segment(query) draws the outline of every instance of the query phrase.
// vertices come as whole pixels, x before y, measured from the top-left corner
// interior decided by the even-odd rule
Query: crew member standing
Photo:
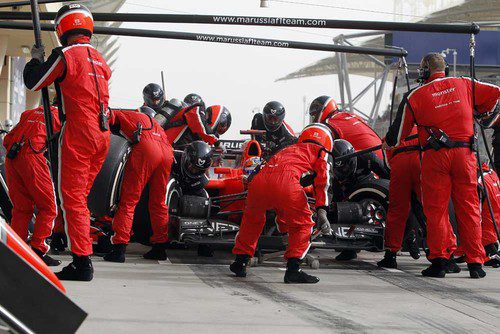
[[[480,196],[482,208],[481,212],[482,218],[482,243],[485,249],[486,254],[489,259],[483,264],[486,266],[491,266],[496,268],[500,267],[500,254],[498,250],[498,237],[494,223],[490,213],[484,190],[485,187],[480,182]],[[483,164],[482,171],[488,195],[490,199],[496,224],[500,223],[500,181],[496,172],[488,167],[486,164]],[[479,177],[479,183],[481,180]]]
[[[108,100],[109,100],[108,83],[111,76],[111,71],[104,59],[96,49],[90,45],[90,39],[93,32],[93,21],[92,14],[84,5],[70,4],[62,7],[58,12],[55,19],[56,32],[63,47],[55,48],[47,60],[43,62],[43,48],[32,47],[32,59],[24,68],[24,83],[31,90],[38,90],[54,82],[63,108],[63,125],[59,141],[59,167],[58,184],[61,207],[66,226],[66,233],[69,238],[69,247],[73,256],[73,262],[56,275],[59,279],[68,280],[90,281],[93,277],[93,269],[90,257],[92,253],[92,241],[90,237],[90,215],[87,206],[87,197],[95,178],[105,159],[110,143]]]
[[[490,110],[500,96],[500,88],[478,82],[475,83],[475,106],[472,106],[473,97],[471,93],[472,81],[468,78],[446,78],[446,64],[441,54],[431,53],[423,58],[419,70],[420,76],[424,84],[404,96],[396,118],[387,134],[384,147],[395,146],[410,134],[414,126],[417,125],[420,144],[424,151],[422,162],[422,194],[424,211],[427,221],[427,242],[430,252],[428,257],[432,264],[421,273],[425,276],[444,277],[449,260],[455,249],[456,241],[448,216],[448,203],[451,195],[458,223],[458,229],[465,252],[471,278],[483,278],[486,274],[482,268],[485,252],[481,242],[481,232],[479,202],[477,194],[477,169],[475,151],[476,147],[474,136],[473,111],[484,112]]]
[[[9,195],[13,204],[11,225],[14,231],[26,242],[28,235],[28,225],[33,217],[35,206],[37,211],[33,233],[30,244],[35,253],[49,266],[57,266],[62,262],[51,258],[47,253],[49,249],[46,239],[51,235],[57,213],[57,207],[54,188],[50,173],[49,165],[44,155],[46,149],[46,132],[43,107],[39,107],[35,109],[23,111],[19,122],[5,137],[3,143],[7,151],[7,158],[5,162],[6,180],[9,191]],[[60,125],[57,108],[51,107],[54,131],[60,131]]]
[[[125,110],[114,111],[111,120],[113,132],[117,131],[132,144],[132,150],[126,165],[120,195],[120,201],[112,223],[114,234],[111,239],[113,246],[112,252],[104,256],[105,261],[118,262],[125,262],[125,250],[130,239],[135,208],[146,185],[149,184],[149,210],[153,234],[150,240],[153,245],[152,249],[143,256],[147,259],[160,260],[166,260],[165,244],[168,240],[168,222],[169,218],[168,207],[166,203],[167,187],[173,160],[173,151],[163,130],[154,118],[150,116],[152,110],[147,107],[142,107],[140,112]]]
[[[264,158],[267,159],[280,150],[296,142],[297,138],[295,137],[293,129],[286,123],[285,118],[286,112],[284,106],[279,102],[275,101],[271,101],[264,106],[262,113],[258,113],[253,117],[251,127],[252,130],[265,130],[265,136],[259,135],[255,136],[256,140],[266,144],[266,150]]]
[[[409,140],[403,140],[401,144],[396,148],[386,152],[388,156],[388,164],[390,168],[389,201],[384,239],[386,251],[383,259],[376,264],[380,267],[391,268],[397,268],[397,264],[396,260],[397,252],[401,249],[406,226],[411,209],[412,197],[412,193],[416,194],[417,199],[421,200],[421,185],[420,146],[417,137]],[[410,134],[414,136],[417,132],[415,126]],[[418,252],[418,256],[411,254],[415,259],[421,256]]]
[[[289,236],[287,249],[284,256],[287,261],[287,268],[284,279],[285,283],[317,283],[319,279],[300,270],[300,264],[309,249],[311,232],[314,224],[306,194],[300,182],[301,177],[307,172],[316,173],[313,184],[318,220],[318,226],[324,234],[330,234],[331,230],[326,211],[331,199],[330,184],[331,186],[332,160],[331,152],[333,145],[333,138],[328,128],[322,124],[311,124],[304,129],[298,139],[298,143],[285,148],[272,157],[253,177],[249,182],[247,198],[242,220],[233,251],[237,257],[229,269],[239,277],[246,277],[246,266],[250,257],[254,255],[258,240],[266,221],[266,211],[275,209],[281,230],[286,230]]]

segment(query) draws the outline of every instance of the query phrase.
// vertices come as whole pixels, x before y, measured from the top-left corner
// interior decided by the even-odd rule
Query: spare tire
[[[111,135],[110,149],[104,162],[95,180],[88,197],[88,208],[94,217],[112,216],[119,200],[120,191],[125,165],[131,150],[130,144],[124,138],[115,135]]]

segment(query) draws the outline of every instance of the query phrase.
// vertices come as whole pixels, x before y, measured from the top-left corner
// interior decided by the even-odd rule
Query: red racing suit
[[[110,140],[110,132],[101,127],[101,114],[107,114],[109,97],[108,88],[108,82],[111,76],[111,71],[104,59],[90,44],[90,38],[83,36],[76,40],[73,44],[66,47],[54,49],[48,59],[43,64],[34,58],[27,64],[24,70],[24,82],[29,90],[38,90],[55,82],[64,115],[60,120],[64,121],[59,140],[59,167],[58,184],[61,207],[65,223],[66,233],[70,239],[68,243],[70,251],[78,256],[86,256],[92,254],[92,241],[90,237],[90,215],[87,206],[87,198],[95,178],[101,167],[108,152]]]
[[[289,236],[287,249],[285,253],[285,259],[294,258],[304,258],[310,246],[310,235],[314,225],[306,194],[300,183],[301,176],[308,171],[316,174],[314,181],[314,196],[316,200],[316,207],[327,207],[331,200],[331,155],[326,153],[321,146],[311,143],[299,143],[287,147],[277,153],[269,161],[251,180],[248,186],[248,195],[239,232],[233,250],[233,254],[246,254],[253,257],[258,240],[266,221],[266,211],[271,210],[276,211],[278,223],[281,231],[287,231]]]
[[[389,206],[387,216],[385,234],[385,247],[392,252],[396,252],[401,249],[405,231],[406,224],[411,210],[411,201],[412,191],[416,194],[417,198],[421,199],[421,183],[420,178],[421,174],[420,159],[420,146],[417,138],[403,141],[397,148],[387,151],[388,165],[390,169],[389,200]],[[411,134],[417,134],[416,128],[414,128]]]
[[[360,117],[351,113],[338,111],[330,114],[323,122],[330,127],[335,139],[343,139],[349,141],[357,151],[380,145],[382,142],[380,138],[372,128]],[[382,150],[374,151],[378,157],[383,160]]]
[[[178,148],[182,148],[193,141],[200,140],[204,141],[212,146],[218,141],[218,137],[214,134],[211,133],[211,131],[207,125],[199,107],[188,106],[188,107],[181,109],[169,122],[165,129],[168,138],[173,147]]]
[[[168,239],[168,224],[169,216],[166,202],[167,186],[173,159],[173,150],[162,128],[155,119],[137,111],[122,110],[113,112],[112,117],[113,128],[118,127],[121,134],[133,145],[132,150],[126,165],[120,193],[120,201],[113,220],[112,226],[115,233],[111,240],[113,244],[127,244],[130,239],[135,208],[145,187],[149,182],[149,210],[153,234],[150,240],[152,244],[165,243]],[[139,124],[142,128],[138,142],[136,142]]]
[[[497,227],[500,220],[500,182],[497,174],[485,165],[483,165],[483,175],[488,195],[490,199]],[[497,233],[491,217],[487,201],[482,192],[480,197],[482,201],[481,209],[482,225],[482,244],[485,246],[496,243],[498,239]],[[479,177],[479,183],[481,186],[481,180]]]
[[[477,170],[475,153],[471,149],[469,145],[474,132],[473,127],[473,112],[471,88],[471,80],[467,78],[446,78],[443,71],[430,76],[428,82],[405,95],[399,109],[395,120],[386,137],[387,145],[393,146],[399,143],[410,134],[415,124],[417,125],[420,145],[426,150],[422,159],[422,194],[424,211],[427,221],[427,241],[430,251],[429,259],[444,258],[448,259],[453,253],[456,247],[456,240],[448,216],[448,202],[451,195],[458,223],[458,229],[466,255],[466,263],[483,263],[486,254],[481,243],[481,232],[479,204],[477,193]],[[478,82],[475,85],[475,108],[479,113],[491,110],[500,96],[500,89],[495,86]],[[436,149],[428,149],[429,126],[440,129],[448,135],[450,140],[457,143],[457,147]]]
[[[26,242],[28,235],[28,226],[33,216],[35,207],[37,212],[33,234],[31,240],[31,246],[44,253],[49,250],[49,245],[45,241],[51,234],[57,214],[57,207],[54,188],[48,163],[44,155],[46,148],[46,133],[43,106],[32,110],[27,110],[21,114],[21,118],[18,124],[5,136],[3,144],[8,152],[15,143],[22,143],[22,147],[14,159],[7,158],[5,162],[6,180],[13,206],[11,225],[14,231]],[[54,131],[60,131],[60,124],[56,108],[51,108]]]

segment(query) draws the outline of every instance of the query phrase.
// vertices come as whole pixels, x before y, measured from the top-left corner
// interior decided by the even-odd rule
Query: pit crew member
[[[427,221],[427,242],[430,252],[428,258],[432,263],[430,267],[422,271],[422,276],[444,277],[450,258],[455,250],[456,239],[448,219],[448,202],[451,196],[458,223],[458,229],[464,249],[471,278],[483,278],[486,274],[482,268],[486,253],[481,243],[481,232],[479,202],[477,194],[477,169],[475,151],[477,147],[474,134],[473,111],[484,112],[491,110],[500,96],[500,90],[497,86],[475,82],[475,105],[471,106],[473,99],[471,92],[472,83],[470,78],[462,78],[446,77],[446,64],[441,54],[433,53],[424,56],[420,64],[419,75],[424,84],[405,95],[396,117],[387,134],[384,147],[395,146],[410,134],[414,126],[417,125],[420,145],[424,151],[421,167],[422,195],[424,211]]]
[[[38,90],[54,82],[63,110],[61,120],[63,124],[59,141],[59,169],[58,182],[60,201],[69,240],[69,248],[73,255],[73,262],[57,274],[58,279],[88,281],[93,279],[93,269],[90,257],[92,253],[92,241],[90,237],[90,215],[87,206],[87,197],[95,178],[103,163],[107,154],[110,142],[108,101],[109,99],[108,82],[111,76],[111,71],[104,59],[90,43],[94,25],[92,15],[84,5],[72,4],[62,6],[55,17],[56,32],[63,47],[55,48],[47,60],[43,62],[44,48],[32,47],[32,60],[28,62],[24,70],[24,83],[29,90]]]
[[[237,277],[245,277],[247,264],[250,257],[254,255],[256,245],[266,220],[266,210],[273,210],[277,212],[278,223],[287,225],[279,230],[286,230],[289,236],[287,249],[284,256],[287,261],[287,268],[284,278],[284,283],[317,283],[319,279],[300,270],[300,262],[306,254],[310,246],[311,231],[315,224],[312,219],[312,215],[305,192],[300,182],[301,176],[305,173],[316,173],[314,181],[314,194],[318,220],[318,226],[324,234],[331,234],[330,224],[326,216],[326,209],[330,202],[331,168],[332,157],[330,153],[333,145],[333,138],[328,128],[322,124],[311,124],[304,129],[298,139],[298,143],[291,145],[277,153],[258,172],[254,174],[249,183],[247,199],[241,225],[233,250],[236,257],[235,261],[231,264],[230,269]]]
[[[311,102],[309,112],[312,122],[320,122],[329,126],[333,134],[335,139],[344,139],[351,143],[357,151],[381,145],[382,141],[372,128],[360,117],[351,113],[341,111],[334,99],[328,96],[320,96]],[[369,169],[375,169],[384,170],[385,168],[383,155],[381,149],[367,154],[366,161],[370,164]]]
[[[261,130],[265,131],[265,135],[256,135],[255,138],[259,143],[265,143],[266,153],[264,158],[267,159],[283,148],[296,142],[297,138],[295,137],[293,129],[284,121],[286,113],[284,106],[280,102],[274,101],[270,101],[264,107],[262,113],[258,113],[253,117],[251,127],[252,130]]]
[[[167,186],[173,161],[173,151],[163,130],[154,118],[149,115],[154,111],[147,107],[143,107],[136,111],[122,110],[113,112],[111,125],[114,132],[118,132],[132,144],[132,149],[126,165],[121,188],[119,205],[112,222],[114,234],[111,238],[113,246],[112,252],[104,256],[104,260],[114,262],[125,262],[125,250],[130,239],[135,208],[146,185],[149,184],[149,210],[153,234],[151,238],[152,249],[142,256],[146,259],[157,260],[166,260],[165,244],[168,240],[168,222],[169,218],[168,207],[166,203]]]
[[[51,235],[57,213],[57,207],[55,193],[48,162],[44,156],[46,149],[46,132],[43,106],[35,109],[23,111],[19,123],[4,137],[3,144],[8,153],[5,162],[6,181],[9,191],[9,196],[13,204],[11,224],[12,228],[25,242],[28,238],[28,226],[33,217],[35,206],[37,211],[33,233],[30,244],[35,253],[49,266],[57,266],[62,262],[52,258],[47,254],[49,247],[45,240]],[[54,132],[60,131],[60,125],[57,108],[51,107]]]

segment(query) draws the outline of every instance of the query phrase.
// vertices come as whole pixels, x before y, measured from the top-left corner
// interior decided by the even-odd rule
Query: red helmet
[[[334,99],[328,96],[320,96],[311,102],[309,110],[309,114],[312,122],[324,122],[329,115],[334,112],[339,110],[338,106]]]
[[[94,29],[94,23],[92,15],[89,9],[83,5],[79,4],[68,4],[60,8],[55,18],[55,27],[59,40],[63,45],[67,45],[67,39],[70,34],[82,34],[91,37]]]
[[[221,105],[215,105],[207,108],[205,112],[206,116],[207,122],[211,129],[214,134],[222,135],[228,130],[231,124],[231,115],[228,109]]]
[[[333,147],[334,140],[331,132],[327,126],[323,124],[319,123],[312,123],[304,128],[301,133],[298,139],[298,143],[311,142],[322,146],[326,151],[332,151]]]

